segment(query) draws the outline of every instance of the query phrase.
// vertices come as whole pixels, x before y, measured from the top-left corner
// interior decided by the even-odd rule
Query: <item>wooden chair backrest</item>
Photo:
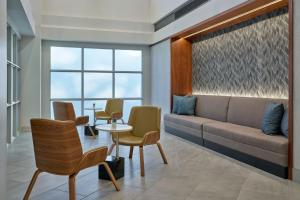
[[[55,174],[64,175],[68,175],[72,174],[82,158],[83,154],[81,143],[78,134],[74,121],[60,121],[44,119],[31,119],[31,126],[34,149],[36,164],[37,168],[43,171]]]
[[[54,119],[63,121],[70,120],[75,121],[76,119],[76,117],[73,104],[70,102],[53,102]]]

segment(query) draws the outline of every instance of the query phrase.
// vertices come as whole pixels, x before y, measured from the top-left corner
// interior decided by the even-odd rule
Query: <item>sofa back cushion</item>
[[[287,100],[283,99],[275,99],[261,98],[239,97],[231,97],[229,103],[227,121],[230,123],[246,126],[247,126],[260,129],[262,124],[263,118],[267,105],[272,102],[278,103],[282,103],[285,105],[287,104]]]
[[[230,97],[226,96],[219,96],[201,95],[197,95],[197,99],[195,112],[196,116],[225,122],[227,119],[228,104],[229,104]]]

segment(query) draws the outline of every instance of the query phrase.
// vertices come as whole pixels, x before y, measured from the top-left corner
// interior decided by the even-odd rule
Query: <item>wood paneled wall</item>
[[[179,39],[171,42],[171,97],[174,95],[184,95],[191,94],[192,92],[192,43],[184,39]],[[172,99],[171,101],[171,109],[172,107]]]

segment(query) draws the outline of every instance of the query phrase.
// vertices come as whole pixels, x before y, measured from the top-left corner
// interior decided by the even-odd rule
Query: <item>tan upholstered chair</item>
[[[157,145],[161,154],[163,160],[166,165],[167,163],[167,159],[162,148],[161,144],[159,143],[160,137],[160,129],[161,109],[157,107],[151,106],[138,106],[132,108],[130,113],[129,120],[128,124],[134,127],[131,132],[119,134],[119,144],[121,145],[130,146],[130,151],[129,156],[130,160],[132,157],[134,146],[138,146],[140,151],[140,156],[141,176],[144,176],[144,159],[143,146],[150,145]],[[110,147],[108,154],[110,154],[115,146],[115,135],[113,135],[113,139],[114,143]]]
[[[25,200],[29,198],[30,194],[38,176],[42,172],[46,172],[58,175],[65,175],[69,176],[69,199],[72,200],[76,199],[75,184],[75,177],[83,169],[97,165],[104,165],[117,191],[119,191],[119,187],[109,167],[105,161],[107,154],[107,147],[100,147],[83,153],[82,148],[76,127],[74,121],[59,121],[43,119],[32,119],[31,124],[33,143],[37,170],[34,174],[24,197]]]
[[[123,124],[124,122],[123,118],[122,120],[123,114],[123,99],[108,99],[106,103],[105,110],[106,111],[102,111],[96,112],[96,119],[99,120],[106,120],[108,124],[109,123],[110,123],[113,118],[119,120],[121,120]]]
[[[77,126],[84,125],[88,125],[89,121],[89,116],[84,116],[76,117],[73,104],[70,102],[53,102],[54,119],[56,120],[65,121],[69,120],[74,121],[75,125]],[[92,130],[90,126],[88,126],[94,138],[95,138],[95,134],[93,130]]]

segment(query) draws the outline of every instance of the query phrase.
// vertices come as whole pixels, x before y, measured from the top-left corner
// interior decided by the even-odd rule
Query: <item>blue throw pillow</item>
[[[178,112],[179,107],[181,100],[183,97],[184,96],[179,96],[173,95],[173,106],[172,113],[173,113],[177,114]]]
[[[286,137],[288,137],[288,109],[285,110],[287,111],[285,111],[281,121],[281,130],[282,134]]]
[[[267,107],[264,114],[262,126],[262,131],[266,134],[279,134],[281,131],[281,120],[283,116],[284,111],[284,107],[283,104],[274,103],[270,103]]]
[[[194,115],[196,102],[196,97],[194,96],[185,96],[181,99],[178,110],[178,114],[183,115]]]

